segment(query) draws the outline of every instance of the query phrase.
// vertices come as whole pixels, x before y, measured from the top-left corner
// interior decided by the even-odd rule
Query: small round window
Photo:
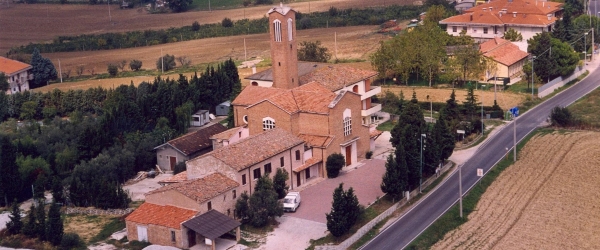
[[[247,115],[244,115],[243,118],[244,123],[248,124],[246,123],[248,123],[248,119]]]

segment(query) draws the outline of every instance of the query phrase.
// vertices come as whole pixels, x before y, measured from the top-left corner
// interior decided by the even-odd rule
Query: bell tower
[[[289,7],[280,4],[280,6],[271,8],[268,13],[269,19],[270,35],[271,57],[272,61],[273,87],[287,89],[291,89],[299,86],[298,75],[297,45],[296,40],[296,28],[295,11]]]

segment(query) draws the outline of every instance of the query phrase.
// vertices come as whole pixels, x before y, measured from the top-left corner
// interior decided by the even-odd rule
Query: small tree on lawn
[[[10,235],[11,234],[19,234],[23,228],[23,224],[21,220],[21,215],[20,210],[18,204],[15,199],[11,207],[11,213],[9,216],[10,221],[6,223],[6,227]]]
[[[286,183],[289,178],[289,175],[287,171],[283,168],[278,168],[273,180],[274,188],[278,195],[278,199],[281,199],[285,197],[289,188]]]
[[[118,74],[118,66],[113,64],[108,64],[107,69],[107,73],[108,71],[109,75],[114,77],[115,76]]]
[[[247,193],[248,192],[243,192],[240,196],[236,202],[235,209],[235,214],[237,218],[241,219],[242,223],[248,223],[250,218],[250,211],[248,201],[249,201],[249,197]]]
[[[64,228],[63,223],[60,212],[60,206],[54,202],[53,202],[50,207],[48,214],[48,220],[46,224],[46,239],[51,243],[56,246],[60,244],[64,233]]]
[[[142,62],[138,60],[132,60],[129,65],[131,70],[136,71],[140,70],[142,66]]]
[[[315,62],[327,62],[331,57],[331,55],[326,47],[321,46],[321,42],[319,41],[312,42],[308,41],[300,42],[300,47],[298,50],[298,60],[302,61]]]
[[[175,57],[176,56],[167,54],[164,56],[159,58],[157,61],[156,65],[158,70],[168,71],[176,67],[176,64]]]
[[[339,174],[340,170],[342,169],[345,164],[345,158],[342,154],[338,153],[335,153],[327,157],[326,163],[326,167],[328,178],[336,178]]]
[[[331,212],[326,214],[327,222],[327,227],[333,236],[338,237],[349,231],[349,230],[354,224],[360,214],[360,208],[357,197],[354,193],[353,188],[349,188],[347,192],[343,190],[343,183],[340,183],[338,187],[334,191]]]

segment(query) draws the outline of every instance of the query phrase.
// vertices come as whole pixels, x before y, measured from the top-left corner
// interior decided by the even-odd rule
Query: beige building
[[[563,7],[563,3],[546,1],[542,0],[538,1],[518,0],[495,0],[464,10],[463,14],[450,17],[440,21],[440,24],[446,25],[448,34],[458,36],[464,30],[466,34],[482,42],[497,37],[503,37],[505,32],[512,28],[521,34],[524,42],[537,34],[545,31],[550,32],[562,15]]]
[[[218,123],[213,123],[215,124],[208,125],[198,130],[184,135],[180,137],[176,138],[154,148],[156,150],[157,164],[163,171],[173,171],[177,163],[183,162],[211,151],[212,149],[212,141],[210,137],[216,134],[226,131],[226,128],[222,125]]]
[[[13,94],[19,92],[25,91],[30,89],[29,85],[29,81],[33,79],[33,74],[30,73],[32,67],[31,65],[14,60],[3,57],[0,56],[0,72],[4,74],[7,78],[10,87],[6,90],[6,94]]]
[[[497,37],[480,44],[480,50],[486,58],[491,58],[495,63],[495,69],[489,70],[486,73],[485,80],[487,80],[495,77],[510,78],[517,74],[522,72],[522,68],[527,61],[529,55],[527,52],[520,50],[518,46],[507,40]]]

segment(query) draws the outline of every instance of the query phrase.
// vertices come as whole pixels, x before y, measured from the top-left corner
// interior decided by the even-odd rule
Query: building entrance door
[[[190,248],[191,247],[195,245],[196,245],[196,235],[194,231],[192,230],[188,230],[187,234],[188,238],[188,243]]]
[[[170,170],[174,170],[176,163],[176,157],[170,156],[169,155],[170,165]]]
[[[346,166],[350,166],[352,163],[352,145],[350,145],[345,148],[346,154],[345,153],[346,159]]]

